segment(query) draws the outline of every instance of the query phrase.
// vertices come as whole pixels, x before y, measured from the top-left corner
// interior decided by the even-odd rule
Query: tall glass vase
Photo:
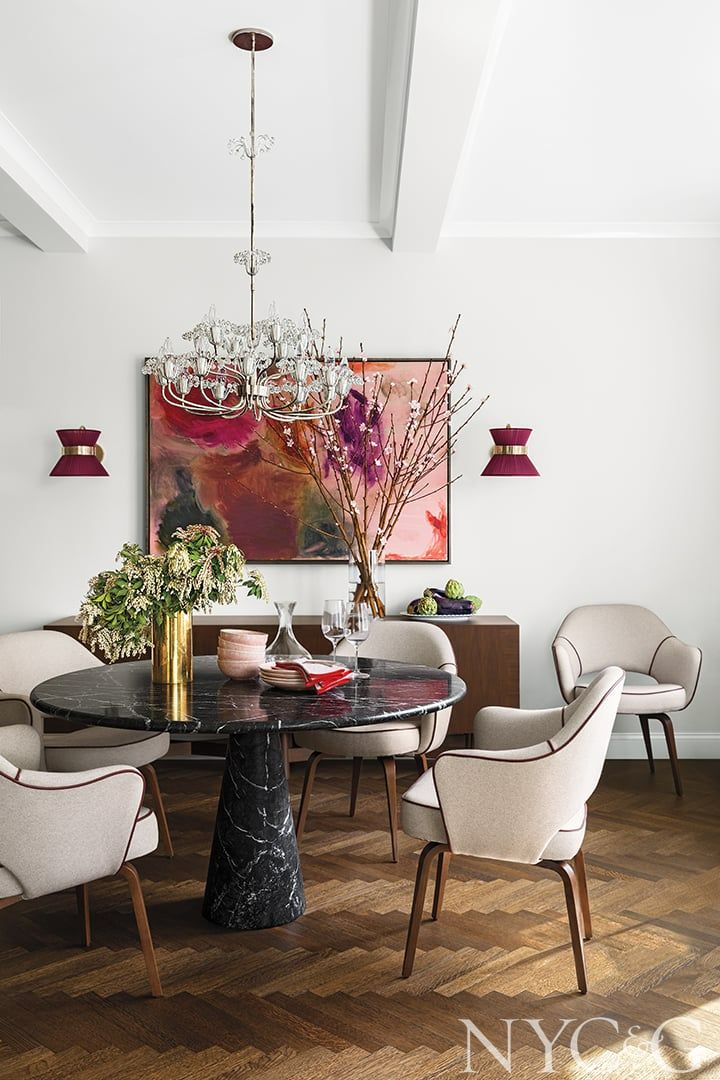
[[[348,565],[348,598],[350,602],[363,602],[369,605],[373,618],[384,618],[386,611],[385,580],[385,561],[382,552],[368,548],[366,544],[355,542],[349,552]]]
[[[153,622],[152,635],[152,682],[162,684],[185,684],[191,682],[193,677],[192,620],[192,611],[163,615]]]
[[[296,605],[296,601],[276,601],[275,606],[278,614],[279,624],[276,636],[266,650],[266,657],[276,659],[288,659],[297,660],[311,657],[311,653],[300,644],[294,634],[292,623],[292,617]]]

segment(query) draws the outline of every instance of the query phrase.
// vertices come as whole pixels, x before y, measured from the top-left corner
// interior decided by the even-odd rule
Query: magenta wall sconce
[[[101,463],[104,455],[102,449],[97,443],[101,431],[82,427],[75,429],[58,429],[57,434],[62,445],[62,454],[49,475],[54,476],[108,476],[108,473]]]
[[[490,460],[483,471],[481,476],[536,476],[540,475],[528,455],[527,444],[533,429],[523,428],[514,428],[508,425],[504,428],[490,429],[495,444],[492,451]]]

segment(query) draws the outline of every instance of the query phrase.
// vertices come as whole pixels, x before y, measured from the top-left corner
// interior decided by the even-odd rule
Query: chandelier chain
[[[250,241],[251,258],[253,265],[255,260],[255,198],[254,194],[255,180],[256,137],[255,126],[255,105],[256,93],[255,80],[256,58],[256,36],[253,31],[252,36],[250,85],[251,83],[250,104]],[[255,301],[255,276],[253,272],[250,276],[250,337],[253,344],[255,340],[255,319],[254,315]]]

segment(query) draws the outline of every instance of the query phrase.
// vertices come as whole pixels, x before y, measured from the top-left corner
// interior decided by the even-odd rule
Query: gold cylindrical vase
[[[180,612],[172,615],[165,615],[153,622],[152,675],[152,682],[164,684],[184,684],[192,681],[192,612]]]

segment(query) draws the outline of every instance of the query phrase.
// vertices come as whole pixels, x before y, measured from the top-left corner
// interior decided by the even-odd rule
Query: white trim
[[[92,228],[92,236],[98,238],[231,238],[240,241],[246,240],[249,232],[249,223],[244,221],[96,221]],[[359,221],[268,221],[257,223],[258,238],[342,239],[375,239],[388,237],[388,230],[376,223]]]
[[[682,732],[675,730],[675,737],[679,759],[720,759],[720,733],[708,732]],[[616,732],[611,737],[607,758],[611,760],[634,760],[647,758],[642,733]],[[661,730],[657,733],[652,731],[653,720],[651,723],[651,736],[654,756],[658,759],[667,759],[668,755],[665,740]]]
[[[0,204],[3,216],[23,235],[44,251],[67,252],[85,251],[93,220],[88,210],[6,116],[0,112]]]
[[[612,238],[628,239],[643,238],[688,238],[707,239],[720,238],[720,222],[509,222],[445,221],[442,233],[442,238],[575,238],[579,239]]]
[[[390,132],[392,138],[400,135],[392,242],[392,250],[403,252],[435,252],[438,243],[463,154],[466,150],[470,125],[484,101],[513,0],[455,0],[450,4],[439,5],[436,0],[416,0],[406,84],[404,116],[400,132]],[[427,169],[430,157],[434,167]]]
[[[441,239],[524,238],[555,239],[720,239],[720,222],[652,222],[640,223],[594,222],[545,223],[533,222],[455,222],[445,223]],[[89,235],[95,238],[152,238],[165,239],[212,238],[246,240],[249,224],[243,221],[96,221],[90,226]],[[268,221],[257,224],[258,238],[277,239],[374,240],[389,238],[390,232],[386,226],[377,222],[349,221]]]

